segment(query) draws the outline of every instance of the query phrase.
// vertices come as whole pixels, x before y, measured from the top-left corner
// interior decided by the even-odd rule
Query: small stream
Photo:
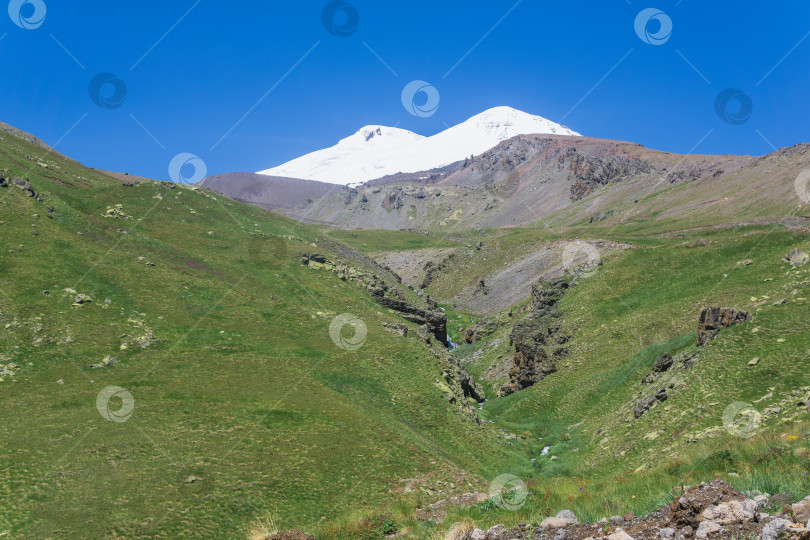
[[[448,335],[446,344],[449,350],[452,351],[458,348],[459,344],[453,341],[449,335]]]

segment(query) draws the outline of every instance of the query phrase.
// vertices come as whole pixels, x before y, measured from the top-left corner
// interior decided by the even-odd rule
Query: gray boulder
[[[572,511],[568,510],[563,510],[556,514],[557,518],[563,519],[569,523],[578,523],[578,518]]]
[[[777,540],[781,532],[785,529],[791,526],[792,522],[786,519],[777,518],[766,524],[762,531],[761,536],[761,540]]]
[[[810,259],[810,255],[797,249],[793,249],[791,252],[786,255],[783,261],[790,263],[793,267],[797,267],[802,266],[807,263]]]

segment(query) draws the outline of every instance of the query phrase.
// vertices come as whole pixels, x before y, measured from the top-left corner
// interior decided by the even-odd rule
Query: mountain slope
[[[199,186],[227,196],[235,200],[253,204],[269,210],[291,209],[310,202],[341,191],[341,186],[321,182],[269,176],[251,173],[226,173],[205,178],[198,183]]]
[[[786,216],[797,203],[794,182],[800,171],[810,167],[810,145],[797,145],[762,157],[681,155],[647,149],[637,144],[593,138],[528,135],[504,141],[488,151],[441,173],[423,172],[424,181],[374,183],[328,196],[284,213],[292,218],[330,223],[348,228],[429,230],[438,233],[456,233],[483,227],[519,226],[534,222],[563,227],[589,222],[594,228],[639,221],[657,222],[660,218],[679,219],[684,226],[707,225],[743,219],[766,219]]]
[[[12,537],[191,537],[244,538],[250,524],[273,517],[283,529],[302,528],[329,539],[384,538],[382,531],[365,528],[361,519],[394,511],[400,535],[435,539],[468,515],[478,526],[536,524],[565,507],[592,521],[628,512],[642,515],[680,496],[677,487],[721,476],[736,487],[804,497],[810,491],[807,344],[810,340],[810,264],[794,267],[782,258],[794,248],[810,252],[806,208],[793,191],[792,175],[807,162],[807,145],[794,147],[761,158],[672,156],[617,142],[578,138],[574,150],[564,137],[520,137],[444,177],[427,184],[381,185],[415,201],[452,194],[511,193],[519,162],[543,174],[525,173],[524,194],[550,183],[572,203],[547,214],[548,223],[494,230],[445,228],[457,241],[399,231],[340,231],[300,223],[199,189],[143,180],[131,183],[59,158],[9,134],[0,133],[0,181],[0,434],[4,458],[0,463],[0,530]],[[576,240],[595,247],[601,264],[574,279],[558,301],[554,331],[535,336],[557,351],[555,371],[522,391],[498,398],[516,360],[515,330],[531,325],[537,301],[525,287],[563,264],[566,247]],[[490,398],[472,418],[473,404],[450,391],[453,365],[432,339],[393,309],[399,300],[422,308],[432,305],[428,296],[443,302],[452,339],[460,341],[470,327],[490,329],[454,352],[454,362],[463,361]],[[693,354],[699,311],[712,305],[744,309],[753,319],[722,330],[693,363],[677,362],[665,374],[652,371],[662,354]],[[497,495],[436,523],[431,503],[477,487],[489,495],[506,473],[525,483],[525,498],[514,508]],[[359,349],[337,347],[329,327],[341,313],[354,313],[368,328]],[[746,401],[761,419],[741,437],[727,425],[726,408]],[[98,395],[109,386],[123,387],[134,399],[132,415],[119,422],[104,419],[127,403],[119,398],[99,408]],[[648,169],[674,176],[644,196]],[[636,417],[635,407],[663,390],[667,397]],[[369,260],[371,252],[395,271],[404,264],[403,287],[389,270]],[[596,208],[615,210],[602,220],[583,219]],[[353,344],[350,330],[335,341]],[[396,215],[396,196],[386,203]]]
[[[322,235],[319,229],[197,189],[151,181],[131,185],[58,157],[8,133],[0,133],[0,396],[0,431],[4,457],[0,466],[1,529],[16,537],[240,537],[251,522],[273,515],[290,527],[311,528],[359,509],[375,511],[405,486],[399,479],[413,479],[413,486],[445,490],[437,481],[451,482],[464,490],[515,457],[490,424],[478,425],[448,400],[445,359],[426,347],[415,326],[378,304],[360,282],[301,263],[301,254],[317,252],[368,275],[361,256]],[[344,312],[364,319],[368,336],[358,350],[338,348],[330,335],[330,324]],[[97,405],[104,388],[123,387],[134,399],[132,414],[122,422],[108,421],[100,411],[116,414],[126,402],[112,398],[108,408]],[[396,280],[376,269],[390,294],[399,289]],[[404,338],[382,325],[405,324],[411,331]],[[415,292],[401,291],[408,302],[421,306]]]
[[[398,173],[410,173],[443,167],[490,149],[501,141],[523,134],[554,134],[576,136],[576,132],[540,117],[527,114],[508,107],[497,107],[479,114],[460,124],[431,137],[423,137],[406,130],[381,126],[367,126],[330,148],[311,153],[279,166],[260,172],[266,175],[306,179],[341,184],[359,183]]]

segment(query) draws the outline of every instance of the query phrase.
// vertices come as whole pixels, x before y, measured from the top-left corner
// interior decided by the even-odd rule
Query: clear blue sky
[[[367,124],[399,125],[427,136],[493,106],[509,105],[562,123],[586,135],[633,141],[671,152],[764,154],[776,148],[810,141],[810,4],[805,0],[775,2],[678,0],[504,1],[350,0],[360,17],[355,33],[342,38],[328,32],[321,19],[326,1],[247,1],[232,3],[210,0],[29,1],[45,2],[45,21],[35,29],[19,28],[9,16],[0,17],[0,66],[0,119],[37,135],[86,165],[166,179],[171,158],[184,151],[200,156],[210,173],[262,170],[333,143]],[[401,90],[416,78],[432,83],[440,93],[440,107],[434,115],[423,119],[409,114],[401,104]],[[648,7],[658,8],[672,20],[672,35],[661,45],[646,44],[633,29],[637,14]],[[727,88],[737,88],[749,95],[754,110],[740,126],[724,122],[715,111],[715,97]],[[101,72],[113,73],[126,84],[126,95],[118,108],[103,109],[90,100],[88,85]],[[34,4],[20,7],[28,26],[38,26]],[[645,27],[654,37],[661,30],[654,19]]]

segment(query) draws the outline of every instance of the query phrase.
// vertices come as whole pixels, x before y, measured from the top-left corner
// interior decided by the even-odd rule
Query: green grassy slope
[[[300,265],[300,253],[317,251],[321,230],[210,194],[151,182],[130,187],[8,135],[0,135],[0,166],[7,176],[27,176],[45,201],[37,202],[12,185],[0,191],[0,364],[16,363],[0,383],[0,442],[0,529],[20,537],[243,537],[247,524],[272,513],[283,527],[312,528],[349,511],[382,509],[390,502],[389,489],[402,489],[402,478],[458,479],[461,469],[489,477],[512,461],[489,427],[480,427],[461,417],[432,382],[441,377],[441,365],[414,336],[404,339],[382,330],[382,322],[402,322],[394,314],[381,310],[359,286]],[[335,315],[349,312],[365,319],[369,335],[360,350],[341,350],[331,341],[328,328]],[[105,420],[95,406],[100,391],[109,386],[124,387],[134,398],[134,413],[125,423]],[[73,307],[74,294],[65,288],[91,296],[94,302]],[[111,354],[119,361],[102,369],[89,368]],[[104,217],[108,207],[119,204],[126,217]],[[122,403],[114,397],[110,408],[117,410]]]
[[[671,488],[719,476],[742,488],[775,492],[786,491],[799,498],[810,493],[807,434],[810,430],[810,415],[805,407],[810,387],[810,348],[810,264],[796,269],[781,260],[793,247],[810,251],[810,238],[805,231],[772,226],[719,229],[686,233],[679,238],[651,237],[630,249],[605,255],[602,266],[591,276],[583,279],[563,297],[564,327],[572,336],[570,356],[558,363],[558,371],[527,390],[485,404],[483,416],[527,437],[525,448],[535,459],[532,472],[522,478],[530,483],[529,501],[517,512],[467,510],[455,517],[474,517],[481,524],[530,522],[568,507],[590,520],[628,511],[647,512],[672,499]],[[711,306],[732,306],[751,312],[753,321],[728,328],[700,352],[699,361],[690,369],[676,369],[647,387],[640,383],[661,354],[695,351],[695,332],[700,309]],[[467,356],[480,349],[470,372],[481,375],[503,355],[509,355],[509,327],[483,341],[459,351]],[[761,422],[747,439],[724,429],[723,413],[734,402],[752,403]],[[671,383],[668,399],[637,419],[632,408],[642,398]],[[538,451],[547,444],[552,448],[544,457]],[[569,232],[583,238],[583,230]],[[758,366],[747,366],[757,356]]]

